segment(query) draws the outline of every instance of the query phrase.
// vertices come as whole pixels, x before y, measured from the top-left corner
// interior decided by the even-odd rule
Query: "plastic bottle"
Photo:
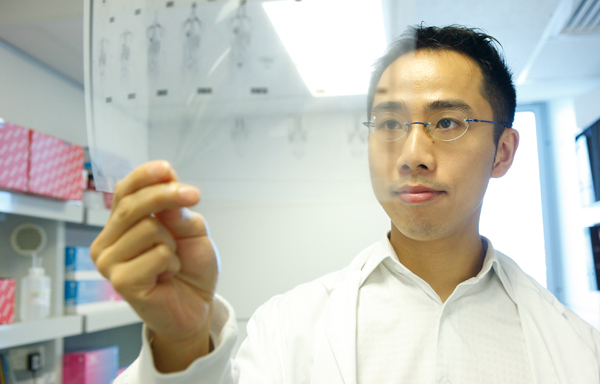
[[[33,259],[32,266],[29,270],[28,275],[22,278],[21,282],[20,303],[20,321],[28,321],[42,319],[48,317],[50,312],[50,292],[51,288],[50,281],[50,277],[45,275],[45,271],[42,267],[38,265],[37,258],[34,254]]]

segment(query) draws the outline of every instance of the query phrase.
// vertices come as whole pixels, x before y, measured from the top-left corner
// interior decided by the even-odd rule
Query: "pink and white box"
[[[84,151],[83,147],[69,143],[61,139],[36,131],[32,131],[31,135],[28,192],[64,200],[81,200],[83,192],[82,181],[84,162]]]
[[[84,351],[65,353],[63,357],[63,384],[111,384],[117,375],[119,355],[117,345],[99,349]]]
[[[10,324],[14,323],[14,313],[15,299],[16,283],[15,279],[5,278],[0,278],[0,324]]]
[[[28,129],[12,123],[4,121],[0,119],[0,188],[25,192],[27,189],[28,165],[29,151],[29,131]]]

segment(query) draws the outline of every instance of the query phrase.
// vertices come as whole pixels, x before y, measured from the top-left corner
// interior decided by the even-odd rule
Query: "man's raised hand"
[[[99,270],[139,315],[153,334],[153,352],[156,368],[163,372],[172,372],[185,369],[193,360],[209,352],[209,334],[212,312],[212,307],[219,270],[218,253],[209,235],[207,226],[202,216],[186,208],[199,202],[200,194],[196,188],[178,182],[176,173],[168,163],[163,161],[152,161],[137,168],[116,185],[112,211],[105,227],[91,246],[91,255]]]

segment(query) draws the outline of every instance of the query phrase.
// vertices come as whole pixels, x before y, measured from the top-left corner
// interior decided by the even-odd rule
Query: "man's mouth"
[[[435,189],[421,185],[403,185],[392,192],[403,202],[409,204],[419,204],[429,202],[434,200],[442,195],[446,191]]]

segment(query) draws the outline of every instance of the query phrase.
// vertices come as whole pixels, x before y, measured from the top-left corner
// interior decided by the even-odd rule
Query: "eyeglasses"
[[[467,118],[462,112],[454,110],[445,110],[431,116],[427,122],[410,122],[402,115],[390,112],[386,112],[380,113],[372,117],[371,121],[363,123],[375,137],[383,141],[390,142],[397,141],[406,135],[409,131],[411,126],[417,124],[423,125],[428,135],[437,139],[444,141],[453,141],[458,139],[466,133],[469,127],[469,122],[474,122],[495,124],[510,127],[510,123],[488,121],[484,120]]]

